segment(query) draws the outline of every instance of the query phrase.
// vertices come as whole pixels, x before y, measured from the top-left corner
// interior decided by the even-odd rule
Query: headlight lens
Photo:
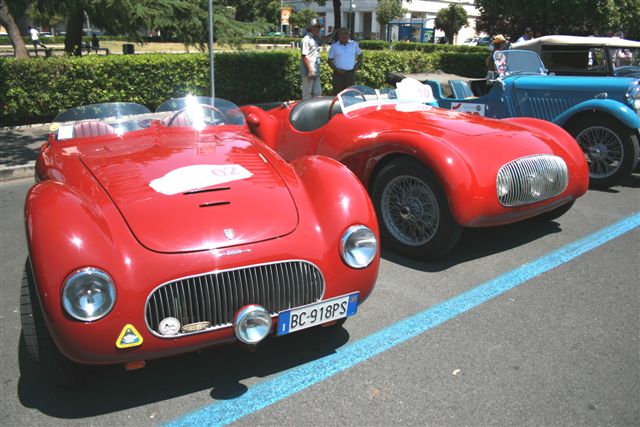
[[[627,100],[629,103],[635,110],[640,112],[640,84],[636,84],[630,88],[626,94]]]
[[[363,225],[354,225],[347,230],[341,239],[340,252],[345,263],[351,267],[359,269],[367,267],[373,260],[377,252],[377,240],[375,234],[367,227]]]
[[[115,304],[116,296],[115,286],[110,276],[105,272],[99,269],[91,267],[87,267],[79,270],[70,275],[66,281],[63,288],[63,306],[67,313],[74,318],[83,321],[94,321],[104,317],[109,313]]]

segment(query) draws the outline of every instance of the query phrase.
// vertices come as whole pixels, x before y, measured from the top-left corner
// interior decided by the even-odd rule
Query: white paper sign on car
[[[253,174],[240,165],[233,164],[223,165],[208,165],[192,165],[172,170],[160,178],[155,179],[150,182],[149,186],[158,192],[167,195],[171,195],[213,186],[238,180],[250,178]]]
[[[484,116],[485,114],[485,104],[469,103],[451,103],[451,110],[460,112],[464,112],[477,115]]]
[[[415,79],[409,78],[405,78],[396,84],[396,94],[399,100],[407,100],[425,103],[435,102],[435,97],[433,96],[433,92],[430,86],[422,83]]]

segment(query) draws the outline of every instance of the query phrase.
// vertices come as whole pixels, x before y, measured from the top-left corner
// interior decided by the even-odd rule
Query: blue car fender
[[[587,111],[598,111],[612,116],[631,129],[636,129],[640,128],[640,118],[637,113],[627,106],[618,101],[607,99],[592,99],[576,105],[568,109],[554,119],[552,123],[563,126],[572,118],[579,113]]]

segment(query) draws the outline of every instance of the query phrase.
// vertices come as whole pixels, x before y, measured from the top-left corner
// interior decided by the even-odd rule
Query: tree
[[[292,14],[289,21],[291,26],[295,27],[296,26],[300,28],[305,28],[306,24],[312,19],[316,17],[316,12],[310,9],[304,9],[300,11]]]
[[[5,27],[11,41],[16,59],[23,59],[28,58],[28,52],[24,42],[21,36],[20,31],[10,11],[9,6],[6,1],[0,0],[0,24]]]
[[[387,36],[386,31],[388,23],[395,19],[402,17],[407,11],[403,8],[400,0],[378,0],[376,11],[376,19],[380,26],[382,30],[383,34],[383,40],[387,40]]]
[[[86,13],[94,25],[112,34],[124,35],[135,41],[143,42],[146,30],[159,30],[164,34],[169,34],[176,40],[186,44],[197,44],[203,47],[208,39],[208,0],[37,0],[37,8],[40,13],[59,14],[67,18],[67,34],[65,40],[65,51],[72,53],[82,42],[82,28]],[[239,22],[234,19],[235,9],[225,5],[215,5],[214,10],[214,31],[218,43],[239,44],[242,37],[248,34],[258,33],[268,28],[265,22],[252,23]]]
[[[443,31],[449,43],[453,44],[454,37],[463,26],[467,25],[468,16],[463,7],[458,4],[451,3],[448,7],[439,10],[435,18],[434,27]]]
[[[491,34],[501,33],[509,36],[513,39],[519,36],[526,27],[531,27],[534,32],[543,34],[590,35],[608,36],[623,28],[626,38],[640,39],[640,0],[539,0],[535,2],[525,2],[514,0],[476,0],[476,5],[480,12],[476,27]]]

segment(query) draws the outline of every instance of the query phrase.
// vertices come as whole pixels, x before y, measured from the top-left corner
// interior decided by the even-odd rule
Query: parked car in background
[[[548,75],[545,66],[535,52],[522,50],[506,50],[492,53],[497,72],[490,72],[486,79],[471,79],[458,76],[431,74],[410,75],[400,73],[400,76],[411,76],[431,86],[440,107],[494,118],[533,117],[550,121],[562,127],[574,136],[582,149],[589,165],[590,185],[597,187],[608,187],[619,184],[637,168],[640,154],[640,79],[631,77],[612,77],[558,76]]]
[[[128,369],[141,368],[147,360],[235,342],[254,345],[269,335],[282,335],[319,325],[341,324],[370,295],[377,277],[379,262],[378,227],[374,209],[363,186],[344,165],[322,156],[304,156],[289,164],[249,131],[238,107],[225,100],[190,97],[164,102],[155,114],[135,103],[113,103],[82,106],[63,112],[55,119],[49,140],[42,148],[36,164],[37,182],[28,192],[25,203],[25,224],[29,252],[21,290],[22,325],[27,354],[64,383],[82,380],[88,365],[123,364]]]
[[[464,40],[461,44],[461,45],[472,46],[476,46],[478,41],[478,37],[474,37],[472,38],[468,38]]]
[[[557,75],[594,76],[617,76],[640,77],[640,42],[613,37],[585,37],[552,35],[513,44],[511,49],[529,50],[535,52],[540,56],[548,71]]]
[[[544,121],[526,118],[516,118],[503,121],[449,111],[420,103],[434,99],[428,86],[403,82],[397,91],[420,98],[415,100],[394,99],[394,92],[385,93],[361,86],[350,87],[335,97],[324,97],[283,105],[266,111],[256,106],[242,106],[251,130],[288,161],[311,155],[325,155],[338,160],[349,167],[368,189],[377,213],[384,246],[408,257],[421,259],[436,258],[456,246],[464,227],[484,227],[511,223],[534,217],[549,220],[564,214],[588,188],[588,173],[584,156],[571,136],[559,127]]]

